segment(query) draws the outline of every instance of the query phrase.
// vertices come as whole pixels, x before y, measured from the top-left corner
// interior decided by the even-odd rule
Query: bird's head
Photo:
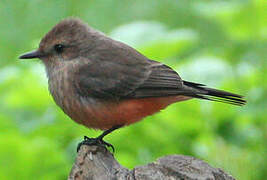
[[[93,49],[96,44],[95,42],[97,39],[100,32],[96,31],[80,20],[76,18],[70,18],[63,20],[53,27],[42,39],[37,50],[24,54],[19,57],[21,59],[29,59],[38,58],[42,60],[45,64],[47,66],[61,64],[65,61],[71,61],[77,59],[77,57],[82,56],[92,49]]]

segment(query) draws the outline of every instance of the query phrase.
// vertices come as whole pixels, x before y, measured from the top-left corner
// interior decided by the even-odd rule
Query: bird
[[[89,128],[104,131],[97,138],[90,138],[85,136],[83,141],[78,145],[77,152],[81,145],[101,145],[110,147],[114,150],[113,145],[103,140],[104,137],[119,128],[130,125],[162,110],[171,104],[195,98],[203,100],[216,101],[240,106],[244,105],[246,101],[243,96],[226,91],[210,88],[203,84],[187,81],[182,79],[177,72],[170,67],[160,62],[150,59],[133,48],[122,42],[115,40],[96,30],[78,18],[65,18],[54,26],[41,40],[37,50],[21,55],[19,59],[28,59],[39,58],[43,63],[45,67],[48,80],[48,84],[49,90],[55,102],[72,120]]]

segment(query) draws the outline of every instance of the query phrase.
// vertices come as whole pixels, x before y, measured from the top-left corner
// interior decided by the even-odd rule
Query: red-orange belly
[[[117,103],[103,103],[102,105],[94,106],[80,107],[83,109],[77,114],[72,114],[66,113],[72,117],[72,119],[90,128],[105,130],[110,128],[116,125],[128,125],[138,121],[163,109],[172,103],[185,100],[190,99],[189,97],[181,96],[175,96],[171,97],[151,98],[124,100]]]

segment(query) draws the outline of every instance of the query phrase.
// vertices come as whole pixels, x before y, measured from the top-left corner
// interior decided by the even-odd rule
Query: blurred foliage
[[[54,25],[65,17],[74,16],[79,17],[94,27],[106,33],[112,37],[133,46],[148,57],[165,63],[177,70],[183,79],[194,81],[245,95],[248,102],[247,106],[240,107],[197,100],[192,100],[172,105],[163,111],[129,127],[118,130],[105,139],[111,142],[116,148],[115,156],[123,165],[129,168],[147,163],[167,154],[180,154],[191,155],[204,160],[213,165],[224,169],[238,179],[246,180],[253,179],[261,180],[267,178],[267,70],[267,12],[266,0],[216,0],[212,1],[198,0],[138,0],[132,1],[100,0],[96,1],[46,0],[0,0],[0,99],[0,179],[66,179],[75,157],[77,143],[82,139],[83,135],[96,136],[101,132],[90,130],[73,122],[56,106],[48,92],[44,68],[37,60],[19,61],[17,57],[23,52],[37,48],[41,37]]]

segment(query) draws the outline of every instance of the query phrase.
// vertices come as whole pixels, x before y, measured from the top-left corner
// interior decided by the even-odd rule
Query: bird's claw
[[[86,136],[84,136],[84,140],[78,144],[77,151],[78,153],[82,145],[92,146],[93,145],[105,147],[111,147],[113,154],[115,151],[114,146],[111,144],[105,141],[104,141],[102,137],[92,138],[90,138]]]

